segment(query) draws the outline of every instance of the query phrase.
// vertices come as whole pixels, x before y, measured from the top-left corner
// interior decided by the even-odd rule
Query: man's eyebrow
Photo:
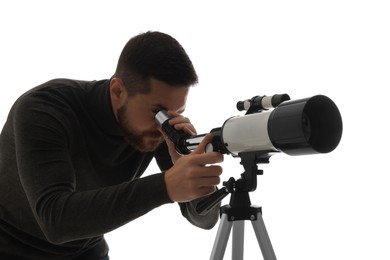
[[[164,106],[160,104],[156,104],[152,106],[155,107],[153,108],[160,110],[164,110],[168,111],[168,109]]]
[[[168,111],[169,109],[164,106],[160,104],[156,104],[155,107],[160,110],[164,110]],[[184,113],[185,109],[185,107],[182,108],[177,111],[176,112],[180,114]]]
[[[176,111],[180,114],[184,113],[185,109],[186,108],[183,108],[178,111]]]

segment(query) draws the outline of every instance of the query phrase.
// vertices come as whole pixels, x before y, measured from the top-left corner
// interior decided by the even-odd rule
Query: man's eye
[[[152,112],[154,116],[163,109],[159,108],[155,108],[157,109],[153,109]]]

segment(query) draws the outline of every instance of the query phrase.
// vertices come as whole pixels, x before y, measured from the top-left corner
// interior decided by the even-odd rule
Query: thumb
[[[206,152],[206,148],[207,144],[211,143],[213,138],[213,135],[210,133],[209,133],[205,135],[205,136],[198,146],[192,153],[195,154],[202,154]]]

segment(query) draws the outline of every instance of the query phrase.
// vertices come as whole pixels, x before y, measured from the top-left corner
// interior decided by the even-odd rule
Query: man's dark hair
[[[198,83],[198,77],[191,61],[184,49],[175,38],[160,32],[154,32],[150,31],[138,35],[130,39],[124,47],[120,56],[114,77],[121,78],[124,82],[129,95],[133,95],[137,93],[148,93],[149,89],[149,80],[152,78],[162,81],[173,86],[190,86]]]

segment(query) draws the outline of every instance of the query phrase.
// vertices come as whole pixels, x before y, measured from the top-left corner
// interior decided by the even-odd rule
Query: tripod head
[[[224,198],[229,194],[233,194],[231,201],[231,206],[237,205],[246,206],[250,206],[250,202],[248,193],[256,190],[257,186],[257,176],[263,174],[263,170],[258,170],[257,164],[262,163],[269,163],[269,159],[272,153],[256,152],[247,152],[243,153],[239,153],[238,155],[241,159],[240,163],[244,166],[244,171],[241,176],[237,181],[232,177],[227,181],[222,183],[224,188],[217,191],[208,197],[199,202],[195,210],[200,214],[206,212],[219,203]],[[240,199],[236,200],[238,194],[245,194],[245,196],[241,196]]]

